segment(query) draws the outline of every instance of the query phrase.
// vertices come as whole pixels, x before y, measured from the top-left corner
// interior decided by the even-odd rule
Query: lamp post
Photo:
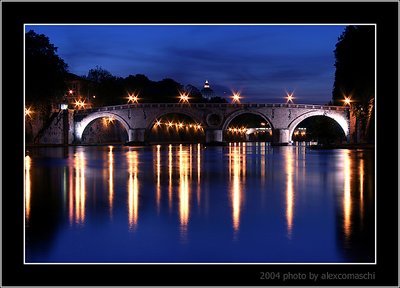
[[[180,98],[179,104],[180,103],[185,103],[189,104],[189,97],[188,93],[184,92],[180,92],[179,98]]]
[[[134,103],[138,104],[138,102],[139,98],[137,94],[128,94],[128,103],[129,103],[136,104]]]
[[[243,97],[241,97],[239,92],[234,92],[232,96],[231,95],[232,99],[232,103],[237,103],[239,104],[240,103],[240,99]]]
[[[285,97],[287,101],[286,104],[287,102],[287,104],[291,102],[292,103],[293,103],[294,95],[293,97],[294,93],[295,92],[290,93],[286,92],[286,97]]]

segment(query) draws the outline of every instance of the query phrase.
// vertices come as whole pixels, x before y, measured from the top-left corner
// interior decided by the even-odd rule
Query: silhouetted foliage
[[[205,101],[205,100],[202,95],[202,94],[199,89],[194,86],[190,84],[188,84],[187,86],[186,84],[185,90],[188,94],[189,92],[190,102],[193,103],[201,103]]]
[[[375,49],[374,26],[369,26],[348,26],[339,38],[334,52],[336,60],[335,65],[336,69],[335,74],[335,79],[333,91],[333,100],[335,105],[343,105],[342,101],[345,95],[350,96],[355,103],[365,108],[368,108],[368,102],[374,97],[375,85]]]
[[[51,105],[54,102],[60,101],[65,93],[66,87],[64,81],[65,76],[68,71],[68,65],[56,54],[57,50],[57,47],[50,43],[49,38],[42,34],[38,34],[31,30],[25,34],[25,100],[27,104],[35,104],[36,107],[41,107],[42,113],[45,114],[49,113]]]
[[[335,66],[336,68],[334,85],[332,98],[335,105],[343,105],[344,96],[351,97],[351,111],[357,118],[361,125],[360,127],[364,133],[362,134],[368,134],[368,130],[373,131],[374,128],[371,119],[372,112],[374,108],[375,82],[375,27],[370,25],[364,25],[362,26],[348,26],[339,38],[334,52],[336,59]]]
[[[99,66],[98,67],[97,65],[95,69],[90,69],[87,76],[85,78],[90,81],[97,83],[101,83],[105,81],[112,80],[115,78],[110,72],[106,70]]]
[[[213,97],[207,102],[212,103],[228,103],[228,101],[224,98],[217,96]]]
[[[93,69],[90,69],[87,76],[83,76],[83,79],[87,80],[88,85],[88,89],[92,95],[96,95],[95,104],[96,106],[100,106],[113,105],[125,103],[122,98],[124,94],[122,79],[114,76],[108,71],[101,67],[97,66]]]

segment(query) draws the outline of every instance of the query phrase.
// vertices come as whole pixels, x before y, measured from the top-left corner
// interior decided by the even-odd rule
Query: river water
[[[249,143],[232,143],[224,147],[206,147],[200,144],[184,145],[158,145],[143,147],[105,146],[88,146],[61,148],[27,148],[25,160],[25,262],[30,263],[371,263],[375,261],[375,203],[374,152],[370,150],[312,150],[303,146],[274,147],[266,143]]]

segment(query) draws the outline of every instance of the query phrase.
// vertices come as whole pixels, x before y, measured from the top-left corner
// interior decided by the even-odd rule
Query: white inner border
[[[377,264],[377,199],[376,195],[377,187],[377,179],[376,175],[377,171],[376,167],[377,161],[376,145],[377,125],[377,73],[377,24],[366,24],[368,23],[360,24],[355,23],[351,24],[345,24],[341,23],[335,24],[330,23],[314,24],[274,24],[248,24],[244,23],[238,24],[233,24],[229,23],[225,24],[218,23],[218,24],[207,23],[201,24],[181,23],[153,24],[141,23],[129,24],[73,24],[69,23],[65,24],[60,23],[56,24],[49,24],[51,23],[41,24],[35,23],[33,24],[25,23],[23,29],[23,85],[24,89],[23,94],[23,112],[25,107],[25,52],[25,33],[26,26],[344,26],[374,26],[375,38],[375,57],[374,61],[375,65],[375,75],[374,118],[375,116],[374,125],[375,123],[374,136],[374,188],[375,204],[374,208],[375,212],[375,248],[374,255],[375,261],[370,263],[356,263],[352,262],[334,263],[321,263],[317,262],[313,263],[277,263],[273,262],[263,263],[222,263],[199,263],[191,262],[169,263],[162,262],[146,263],[121,263],[117,262],[109,263],[93,263],[89,262],[69,263],[55,262],[35,263],[25,262],[26,257],[25,252],[26,235],[25,234],[25,200],[24,201],[23,214],[23,233],[24,237],[23,250],[23,261],[24,265],[97,265],[174,265],[180,265],[184,264],[189,265],[344,265],[366,265]],[[25,144],[25,114],[23,113],[23,121],[24,125],[23,134],[23,150],[24,172],[25,170],[25,153],[26,149]],[[23,177],[24,188],[23,195],[25,199],[25,177]]]

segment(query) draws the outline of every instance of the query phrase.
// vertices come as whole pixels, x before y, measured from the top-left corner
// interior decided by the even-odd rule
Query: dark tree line
[[[351,101],[351,112],[357,119],[362,136],[372,138],[374,126],[373,116],[375,89],[375,27],[370,25],[362,25],[360,26],[348,26],[339,38],[334,51],[336,60],[335,65],[336,68],[332,99],[335,105],[343,105],[343,101],[344,97],[350,97]]]
[[[25,100],[28,106],[29,105],[35,104],[37,110],[38,108],[45,117],[50,111],[52,101],[53,102],[59,101],[65,93],[66,86],[64,80],[68,70],[68,65],[56,54],[57,49],[49,40],[45,35],[36,33],[31,29],[25,36]]]
[[[201,103],[209,101],[204,98],[199,90],[194,86],[189,84],[184,87],[183,85],[170,78],[166,78],[160,81],[153,81],[143,74],[130,75],[125,78],[114,76],[108,71],[98,66],[94,69],[89,70],[88,75],[80,77],[87,82],[88,90],[91,94],[96,95],[94,102],[95,106],[117,105],[127,103],[127,98],[129,94],[138,95],[140,103],[175,103],[179,102],[179,97],[180,93],[187,93],[190,98],[190,103]],[[214,97],[209,102],[227,102],[219,97]]]

